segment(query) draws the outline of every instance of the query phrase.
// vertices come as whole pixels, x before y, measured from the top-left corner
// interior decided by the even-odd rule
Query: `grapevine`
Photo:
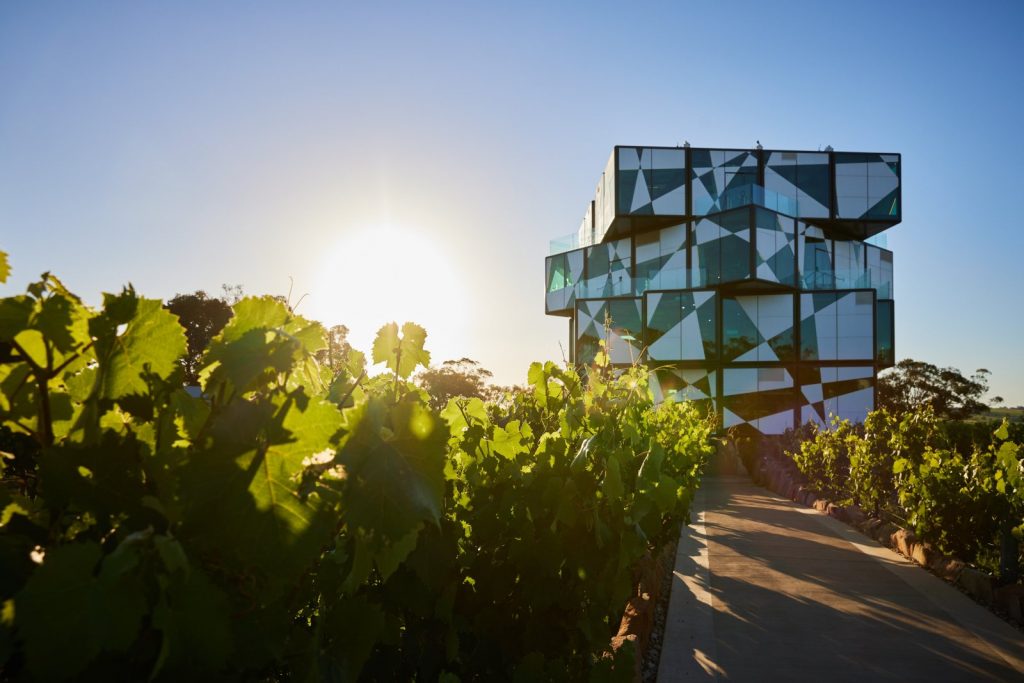
[[[714,421],[683,402],[655,406],[642,365],[619,373],[597,366],[584,383],[575,371],[548,363],[531,365],[526,389],[493,403],[455,397],[439,412],[410,378],[430,361],[424,329],[412,323],[382,327],[371,349],[375,375],[356,351],[342,369],[322,367],[315,356],[326,345],[324,328],[271,297],[247,297],[233,305],[233,316],[202,355],[198,393],[183,388],[184,330],[162,303],[126,288],[93,310],[49,273],[21,294],[0,299],[0,419],[4,454],[0,461],[0,665],[5,676],[45,680],[226,678],[272,680],[629,678],[629,651],[610,657],[608,645],[635,582],[633,571],[644,552],[677,534],[707,457]],[[0,251],[0,284],[8,276],[7,256]]]

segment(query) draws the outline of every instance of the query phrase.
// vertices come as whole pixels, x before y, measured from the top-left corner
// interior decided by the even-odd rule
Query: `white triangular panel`
[[[703,291],[694,291],[693,294],[694,302],[696,307],[699,307],[711,299],[715,296],[715,292]]]
[[[666,194],[653,200],[653,205],[654,213],[660,215],[672,215],[677,214],[681,215],[685,213],[685,186],[681,186]]]
[[[589,326],[593,319],[593,317],[582,307],[581,307],[578,314],[577,329],[577,335],[578,337],[583,335],[585,329]]]
[[[765,185],[772,190],[788,196],[796,196],[796,187],[787,179],[769,167],[765,169]]]
[[[731,411],[727,408],[723,408],[723,427],[729,427],[747,423],[746,421]]]
[[[758,318],[758,296],[737,296],[735,298],[747,316],[756,326]]]
[[[597,300],[595,301],[584,301],[584,306],[587,312],[592,319],[600,314],[605,305],[604,301]],[[600,278],[594,278],[593,281],[607,280],[607,276],[603,276]]]
[[[792,328],[792,316],[771,316],[761,315],[757,322],[760,334],[766,339],[771,339]]]
[[[704,359],[705,357],[703,342],[699,325],[699,317],[694,313],[684,317],[681,323],[682,329],[682,342],[683,356],[687,359]]]
[[[815,316],[823,318],[827,317],[834,319],[838,312],[837,304],[833,302],[822,309],[814,313]],[[812,303],[811,309],[813,312],[813,301]]]
[[[810,422],[820,426],[825,426],[825,424],[813,406],[802,406],[800,416],[800,422],[803,424]]]
[[[823,392],[821,384],[813,384],[811,385],[805,385],[801,387],[802,393],[808,403],[815,403],[823,400]]]
[[[758,429],[762,434],[771,435],[782,434],[788,429],[792,428],[793,415],[791,410],[787,410],[782,412],[759,418],[755,421]]]
[[[736,362],[755,361],[778,361],[777,353],[765,342],[747,352],[735,359]]]
[[[673,326],[674,335],[671,330],[669,333],[662,336],[652,343],[648,349],[648,353],[651,360],[679,360],[680,356],[681,340],[679,332],[679,325]]]
[[[634,190],[632,205],[630,211],[634,211],[651,202],[647,187],[647,183],[643,173],[638,171],[636,178],[636,182]]]
[[[761,228],[757,228],[757,252],[766,260],[786,246],[785,240],[776,241],[777,232]]]
[[[719,239],[721,232],[720,226],[708,220],[701,220],[697,225],[695,230],[696,244],[701,245]]]

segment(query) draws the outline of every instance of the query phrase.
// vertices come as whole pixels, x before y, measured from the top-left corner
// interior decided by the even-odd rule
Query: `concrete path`
[[[716,679],[736,681],[1024,681],[1024,635],[941,580],[837,520],[785,500],[739,476],[707,477],[694,502],[693,523],[683,531],[677,555],[658,678],[659,683]]]

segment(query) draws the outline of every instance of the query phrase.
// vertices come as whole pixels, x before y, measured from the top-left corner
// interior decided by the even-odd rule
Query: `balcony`
[[[701,267],[661,273],[654,277],[631,277],[621,273],[580,280],[572,284],[557,285],[567,282],[562,279],[547,292],[547,314],[570,313],[576,299],[594,299],[642,296],[649,291],[698,289],[719,287],[724,284],[754,280],[728,280],[710,281],[706,270]],[[892,278],[869,271],[852,271],[840,270],[836,272],[828,271],[814,271],[801,273],[798,282],[799,290],[808,292],[825,290],[874,289],[878,300],[888,300],[893,299]]]
[[[753,205],[789,216],[799,217],[799,202],[794,198],[767,189],[759,185],[748,185],[733,188],[724,192],[716,199],[699,198],[693,208],[693,214],[702,216]],[[561,236],[549,242],[549,255],[559,254],[590,246],[594,243],[592,239],[596,231],[585,231],[581,229],[576,232]]]
[[[799,217],[799,203],[796,198],[784,195],[767,189],[759,185],[751,184],[729,189],[719,195],[717,199],[713,199],[707,197],[695,198],[693,209],[693,215],[706,215],[728,210],[752,205],[762,207],[785,215]]]

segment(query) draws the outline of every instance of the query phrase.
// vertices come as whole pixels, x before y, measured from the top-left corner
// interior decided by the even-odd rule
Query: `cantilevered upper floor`
[[[746,206],[758,206],[821,228],[828,237],[861,241],[901,222],[901,159],[900,154],[826,151],[795,151],[756,149],[719,149],[688,147],[643,147],[615,146],[577,232],[551,242],[551,253],[560,253],[642,231]]]

